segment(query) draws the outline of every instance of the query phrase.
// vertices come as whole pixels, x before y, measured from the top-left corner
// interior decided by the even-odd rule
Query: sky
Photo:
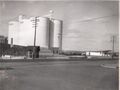
[[[26,0],[28,1],[0,1],[0,35],[4,35],[7,36],[8,34],[8,22],[12,20],[16,20],[20,14],[22,14],[28,17],[33,16],[43,16],[48,15],[50,10],[52,10],[54,11],[53,16],[56,20],[57,19],[63,20],[63,37],[62,46],[63,50],[75,50],[86,51],[107,50],[111,50],[112,48],[112,36],[115,36],[115,50],[118,51],[118,37],[119,27],[118,23],[119,17],[119,10],[118,2],[116,1],[70,1],[33,1],[35,0],[30,1]]]

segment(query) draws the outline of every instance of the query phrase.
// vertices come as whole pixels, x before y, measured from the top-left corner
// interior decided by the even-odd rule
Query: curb
[[[110,68],[116,69],[120,67],[116,64],[101,64],[101,67]]]

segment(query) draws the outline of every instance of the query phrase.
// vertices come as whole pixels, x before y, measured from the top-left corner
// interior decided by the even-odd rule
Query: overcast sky
[[[38,2],[34,1],[30,1],[26,0],[28,1],[4,1],[0,1],[0,35],[4,35],[7,36],[8,32],[8,21],[14,20],[21,14],[28,16],[26,17],[35,16],[43,16],[49,14],[49,10],[53,10],[54,12],[53,18],[54,16],[54,18],[63,20],[63,49],[70,50],[107,50],[112,49],[112,43],[111,39],[114,34],[116,36],[115,41],[115,49],[118,50],[118,30],[119,32],[118,25],[118,7],[119,9],[118,2],[116,1],[79,1],[75,2],[71,1],[72,2],[56,1],[40,1]]]

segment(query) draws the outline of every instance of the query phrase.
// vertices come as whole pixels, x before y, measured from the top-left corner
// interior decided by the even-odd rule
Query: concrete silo
[[[64,23],[60,20],[58,20],[54,19],[53,22],[53,48],[56,48],[61,49],[62,47],[62,23]]]
[[[38,20],[37,23],[36,38],[36,46],[39,46],[44,48],[48,48],[49,46],[49,19],[44,17],[38,17],[37,20]]]
[[[34,29],[33,27],[32,29],[32,24],[31,19],[23,19],[22,23],[21,21],[20,24],[20,26],[19,39],[20,37],[19,41],[20,39],[19,45],[26,46],[27,46],[31,45],[29,46],[33,45]]]

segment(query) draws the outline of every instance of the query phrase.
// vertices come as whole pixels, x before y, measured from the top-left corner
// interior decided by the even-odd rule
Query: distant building
[[[58,50],[60,50],[62,46],[62,22],[61,20],[51,19],[50,19],[46,17],[37,17],[36,36],[36,46],[40,46],[42,48],[52,49],[52,47],[54,51],[54,48],[58,48]],[[9,24],[8,41],[9,44],[25,46],[33,46],[34,44],[34,40],[35,24],[35,17],[25,18],[24,16],[20,15],[18,21],[10,21]]]
[[[9,48],[8,42],[8,38],[4,36],[0,36],[0,56],[4,54],[3,53]]]
[[[0,43],[3,43],[8,44],[8,38],[4,36],[0,36]]]

